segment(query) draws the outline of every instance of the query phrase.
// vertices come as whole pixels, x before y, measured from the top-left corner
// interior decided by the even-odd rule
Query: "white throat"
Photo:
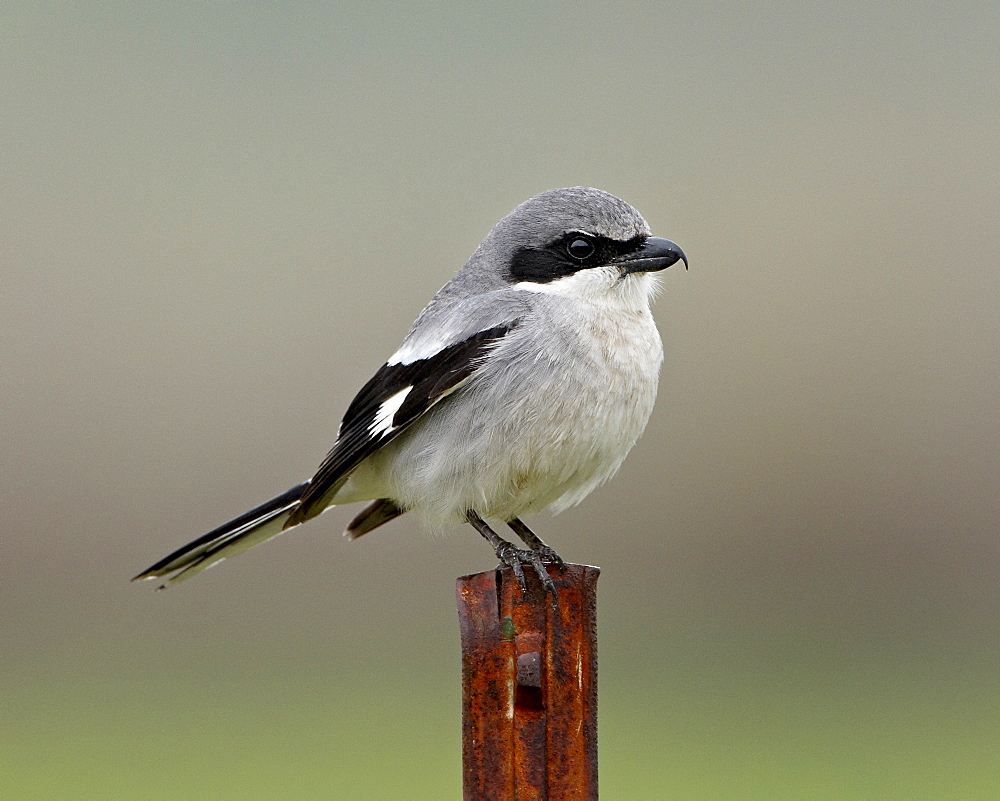
[[[647,272],[622,275],[616,267],[606,265],[582,270],[547,283],[524,281],[515,284],[511,287],[516,290],[562,296],[629,311],[640,311],[648,309],[650,301],[660,287],[659,275]]]

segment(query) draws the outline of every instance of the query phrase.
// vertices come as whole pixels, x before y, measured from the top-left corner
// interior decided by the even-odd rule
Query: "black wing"
[[[283,526],[287,529],[320,514],[360,462],[391,440],[436,403],[458,388],[476,370],[490,350],[520,322],[518,318],[502,325],[484,330],[440,350],[432,356],[405,364],[385,364],[360,391],[350,405],[341,424],[338,439],[302,496],[301,502]]]

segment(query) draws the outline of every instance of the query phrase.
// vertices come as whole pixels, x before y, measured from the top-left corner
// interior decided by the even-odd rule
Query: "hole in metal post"
[[[522,654],[517,658],[517,680],[515,698],[515,705],[523,709],[540,710],[544,708],[541,685],[541,652],[534,651]]]

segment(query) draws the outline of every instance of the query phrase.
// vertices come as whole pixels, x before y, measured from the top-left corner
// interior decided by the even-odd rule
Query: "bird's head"
[[[521,204],[497,224],[477,254],[497,259],[505,281],[519,290],[584,297],[613,292],[639,293],[645,300],[654,285],[651,276],[682,260],[687,265],[686,257],[681,248],[669,240],[653,237],[645,220],[633,207],[611,194],[594,188],[574,187],[545,192]]]

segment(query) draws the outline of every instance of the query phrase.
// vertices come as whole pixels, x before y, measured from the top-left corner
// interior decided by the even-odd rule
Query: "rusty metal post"
[[[559,594],[557,606],[546,596],[536,575],[525,569],[529,592],[523,595],[509,568],[458,578],[457,591],[462,645],[463,729],[463,784],[465,801],[595,801],[598,797],[597,770],[597,697],[596,590],[599,568],[570,564],[563,569],[549,568]]]

